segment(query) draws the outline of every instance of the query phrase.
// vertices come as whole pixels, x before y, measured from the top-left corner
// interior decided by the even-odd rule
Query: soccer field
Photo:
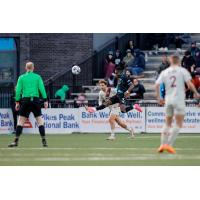
[[[160,135],[158,134],[145,134],[139,135],[134,139],[129,139],[127,134],[117,134],[117,139],[114,141],[109,141],[105,140],[108,134],[82,134],[60,135],[47,135],[49,148],[42,148],[39,135],[24,135],[21,136],[20,146],[16,148],[7,148],[7,146],[13,139],[13,135],[0,135],[0,165],[3,166],[7,165],[18,166],[31,165],[47,166],[72,165],[79,166],[83,165],[86,166],[90,165],[95,166],[113,166],[136,165],[145,165],[143,166],[156,165],[162,166],[171,165],[200,165],[200,135],[190,134],[183,134],[178,137],[175,147],[177,151],[177,155],[172,155],[167,153],[159,154],[155,151],[159,145]]]

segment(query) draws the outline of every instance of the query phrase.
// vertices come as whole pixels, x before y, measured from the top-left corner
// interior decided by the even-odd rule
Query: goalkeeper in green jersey
[[[26,63],[26,64],[25,70],[26,68],[26,73],[22,74],[18,79],[17,85],[16,88],[16,104],[15,109],[20,111],[19,112],[19,116],[16,131],[16,135],[14,141],[7,147],[14,147],[18,146],[19,138],[22,132],[24,123],[25,123],[28,118],[29,118],[30,112],[32,112],[37,122],[40,134],[42,139],[42,143],[43,147],[47,147],[47,142],[45,138],[45,134],[44,121],[42,118],[41,107],[41,105],[39,97],[41,93],[43,100],[44,98],[44,108],[46,109],[48,106],[47,97],[44,85],[41,76],[33,72],[34,70],[34,64],[31,62]],[[19,103],[20,100],[20,105]]]

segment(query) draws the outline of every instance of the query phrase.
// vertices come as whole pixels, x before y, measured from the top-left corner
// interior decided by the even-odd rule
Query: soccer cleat
[[[136,109],[138,112],[142,112],[142,110],[140,106],[138,105],[140,104],[136,104],[133,106],[135,110]]]
[[[18,145],[18,143],[16,142],[12,142],[12,143],[7,146],[10,147],[17,147]]]
[[[157,151],[158,153],[162,153],[165,149],[165,145],[160,145],[160,146]]]
[[[169,151],[168,152],[168,153],[175,154],[176,152],[176,150],[171,146],[167,144],[166,146],[165,144],[165,150]]]
[[[46,139],[43,139],[42,142],[43,147],[48,147]]]
[[[109,137],[105,139],[107,140],[113,141],[117,138],[115,136],[109,136]]]

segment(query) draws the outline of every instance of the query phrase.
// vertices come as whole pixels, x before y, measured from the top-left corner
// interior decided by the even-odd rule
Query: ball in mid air
[[[75,76],[76,75],[80,74],[81,70],[81,69],[78,65],[74,65],[72,68],[72,72]]]

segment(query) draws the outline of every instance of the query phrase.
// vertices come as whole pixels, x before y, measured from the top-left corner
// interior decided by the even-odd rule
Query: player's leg
[[[43,146],[46,147],[47,147],[47,142],[45,136],[45,132],[44,121],[41,116],[37,116],[39,117],[36,117],[36,120],[38,125],[39,131],[42,141]]]
[[[119,103],[119,99],[117,95],[115,95],[111,97],[102,104],[102,105],[94,107],[85,107],[88,112],[92,113],[96,111],[101,110],[107,107],[116,103]]]
[[[172,105],[166,105],[165,110],[166,117],[165,118],[165,123],[162,130],[161,135],[161,141],[160,141],[161,143],[159,149],[158,147],[158,152],[161,153],[165,150],[166,144],[168,144],[168,140],[170,128],[172,123],[173,118],[173,114],[174,114]]]
[[[170,133],[168,139],[168,145],[166,149],[169,153],[176,153],[175,149],[171,146],[173,146],[176,139],[179,133],[181,128],[182,128],[185,114],[185,103],[180,103],[179,101],[179,104],[175,104],[174,107],[175,120],[175,124],[173,128],[170,131]]]
[[[13,142],[9,145],[7,146],[9,147],[13,147],[18,146],[19,138],[22,133],[23,129],[23,126],[27,119],[27,117],[21,116],[19,116],[17,125],[16,129],[15,138]]]
[[[30,108],[29,101],[22,99],[22,101],[20,105],[19,114],[19,116],[16,129],[15,137],[14,142],[13,142],[9,145],[7,146],[9,147],[13,147],[18,146],[19,138],[22,133],[23,129],[23,126],[30,114]]]
[[[127,126],[126,123],[121,120],[119,116],[118,115],[115,119],[115,120],[119,126],[120,126],[126,130],[129,131],[131,138],[134,138],[135,134],[134,136],[134,131],[132,127]]]
[[[41,136],[42,142],[43,147],[47,147],[47,142],[45,136],[45,132],[44,121],[42,117],[41,106],[39,100],[40,99],[35,99],[32,103],[32,108],[31,110],[33,113],[37,122],[40,135]]]
[[[116,115],[112,114],[111,114],[109,119],[109,123],[111,128],[111,133],[110,137],[106,138],[109,140],[115,140],[115,121]]]
[[[184,115],[176,114],[175,117],[175,126],[171,129],[170,134],[168,141],[168,144],[171,146],[173,146],[176,139],[179,133],[181,128],[182,128],[184,119]]]

